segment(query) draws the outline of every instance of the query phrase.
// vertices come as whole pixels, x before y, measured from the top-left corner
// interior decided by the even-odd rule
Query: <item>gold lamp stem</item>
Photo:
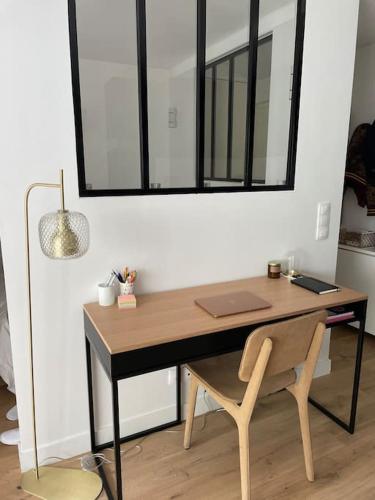
[[[61,208],[56,214],[46,214],[39,223],[41,233],[46,230],[54,230],[53,235],[49,234],[46,243],[46,238],[41,237],[41,245],[43,253],[48,257],[55,259],[73,258],[83,255],[88,247],[88,226],[86,218],[81,214],[73,212],[74,217],[78,217],[84,227],[86,234],[82,231],[76,234],[70,226],[69,216],[73,214],[65,210],[64,195],[64,186],[63,171],[60,170],[60,183],[56,184],[44,183],[37,183],[30,185],[26,191],[24,203],[25,217],[27,281],[29,337],[29,350],[31,377],[32,419],[33,445],[35,467],[22,474],[21,485],[24,491],[38,498],[50,499],[59,497],[68,500],[92,500],[98,498],[102,489],[102,482],[98,474],[78,469],[71,469],[63,467],[39,466],[38,459],[38,448],[36,418],[36,404],[34,370],[33,330],[30,249],[29,222],[29,199],[31,191],[36,187],[49,188],[55,188],[60,190]],[[79,239],[82,235],[86,238],[80,247]],[[50,220],[51,216],[53,220],[46,225],[44,218]]]
[[[30,357],[31,379],[32,412],[33,443],[34,453],[34,461],[36,477],[39,479],[39,469],[38,460],[37,439],[36,420],[35,401],[35,392],[34,369],[33,337],[32,308],[31,276],[30,257],[29,221],[29,197],[32,190],[37,187],[48,188],[57,188],[61,190],[61,198],[62,208],[64,208],[63,170],[61,170],[60,177],[61,180],[60,184],[42,183],[35,183],[30,185],[27,189],[25,195],[24,209],[25,219],[26,258],[27,276],[28,308],[29,338],[29,353]]]
[[[64,190],[64,173],[62,169],[60,171],[60,186],[61,204],[61,208],[64,212],[65,209],[65,205]]]

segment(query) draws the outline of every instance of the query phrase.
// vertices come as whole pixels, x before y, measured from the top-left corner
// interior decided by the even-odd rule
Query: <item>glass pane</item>
[[[229,89],[229,60],[216,66],[216,76],[215,85],[216,89],[215,110],[215,119],[214,123],[215,131],[214,162],[214,177],[220,179],[227,179],[228,149],[228,124],[229,120],[228,113]]]
[[[267,153],[268,126],[269,110],[270,88],[272,49],[272,36],[270,36],[260,41],[259,40],[256,92],[254,135],[253,166],[253,184],[264,184],[266,179]]]
[[[249,44],[249,38],[250,0],[237,0],[233,1],[213,0],[207,0],[206,31],[206,62],[211,62]]]
[[[195,156],[196,120],[195,116],[196,102],[196,0],[146,0],[147,39],[148,103],[150,178],[150,188],[189,187],[196,187],[196,160]]]
[[[255,126],[254,141],[253,170],[253,184],[281,185],[286,183],[291,105],[291,93],[296,27],[296,20],[297,0],[284,0],[276,4],[267,0],[260,0],[260,34],[261,38],[258,49]]]
[[[211,159],[212,151],[212,108],[213,86],[213,72],[212,68],[206,69],[205,86],[205,152],[204,173],[204,177],[207,178],[211,177],[211,167],[212,163]]]
[[[233,123],[232,146],[231,177],[234,179],[244,179],[246,142],[246,126],[247,106],[248,84],[248,61],[249,53],[247,49],[234,58],[234,71],[233,94]]]
[[[82,120],[86,180],[88,189],[128,189],[141,188],[138,101],[137,53],[136,44],[136,21],[135,0],[113,0],[109,2],[89,2],[82,0],[76,0],[77,24]]]
[[[216,103],[213,110],[213,127],[212,140],[206,133],[205,150],[205,155],[207,159],[207,150],[213,146],[213,159],[214,181],[209,184],[213,186],[226,186],[231,185],[238,186],[239,181],[244,178],[244,163],[242,159],[244,146],[245,130],[242,123],[244,118],[246,124],[246,106],[242,108],[243,101],[246,100],[247,88],[246,81],[240,81],[244,68],[241,68],[241,61],[235,62],[235,55],[246,46],[249,42],[250,0],[236,0],[236,2],[226,2],[222,0],[207,0],[206,55],[206,63],[213,67],[214,77],[212,103]],[[211,119],[212,115],[206,111],[206,132],[211,125],[207,121]],[[208,104],[206,99],[206,110]]]

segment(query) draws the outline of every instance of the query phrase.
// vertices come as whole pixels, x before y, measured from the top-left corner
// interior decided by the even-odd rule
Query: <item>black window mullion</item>
[[[196,186],[188,188],[167,188],[155,191],[149,188],[149,149],[148,104],[146,9],[146,0],[135,0],[136,9],[139,118],[140,164],[142,185],[142,189],[89,189],[86,184],[83,135],[83,128],[81,108],[81,92],[79,74],[79,54],[75,0],[68,0],[69,30],[73,95],[79,188],[79,194],[84,197],[105,196],[112,196],[192,193],[197,192],[275,191],[294,189],[294,183],[299,113],[301,76],[302,68],[306,0],[298,0],[292,91],[287,169],[285,185],[253,186],[253,164],[258,45],[259,0],[250,0],[250,26],[249,47],[240,49],[249,51],[248,82],[246,112],[246,137],[244,167],[244,187],[225,186],[204,188],[205,136],[205,85],[206,33],[206,0],[197,0],[197,59],[196,82]],[[216,104],[217,98],[217,75],[216,68],[218,60],[206,66],[212,68],[212,115],[206,118],[212,120],[211,135],[211,151],[205,156],[211,155],[210,178],[215,181]],[[228,136],[227,167],[226,180],[231,179],[233,175],[233,164],[232,155],[233,151],[234,99],[234,78],[229,95],[233,105],[228,104],[229,113]],[[224,56],[231,61],[229,65],[233,65],[232,54]]]
[[[78,171],[79,193],[83,197],[87,189],[86,182],[85,164],[84,155],[83,127],[82,122],[81,102],[79,64],[78,41],[77,29],[76,8],[76,4],[75,0],[68,0],[69,31],[70,37],[71,74],[72,80],[72,85],[74,112],[76,137],[76,152]]]
[[[147,70],[147,50],[146,27],[146,9],[145,0],[136,0],[137,44],[138,74],[138,92],[139,114],[140,157],[141,161],[141,171],[142,189],[148,191],[150,187],[149,182],[149,152],[148,129],[148,93]]]
[[[206,0],[197,0],[197,60],[196,83],[196,184],[197,188],[204,188],[204,169],[205,125],[205,89],[206,67],[205,63],[206,57]]]
[[[216,130],[216,91],[217,85],[216,87],[217,73],[217,65],[212,66],[212,101],[211,124],[211,178],[215,178],[215,152]]]
[[[246,138],[245,161],[245,165],[244,186],[249,188],[252,184],[253,157],[254,143],[255,106],[256,96],[257,64],[258,40],[259,10],[259,0],[251,0],[250,13],[250,25],[249,48],[248,77],[247,109],[246,124]]]
[[[304,34],[305,20],[306,0],[298,0],[296,26],[295,51],[294,58],[293,73],[292,94],[290,116],[289,141],[288,148],[287,170],[286,177],[286,185],[290,187],[294,187],[295,168],[297,147],[298,129],[301,81],[302,73]]]
[[[229,80],[228,103],[228,125],[227,148],[227,178],[229,181],[232,177],[232,149],[233,127],[233,117],[234,109],[233,111],[234,95],[234,57],[231,57],[229,61]]]

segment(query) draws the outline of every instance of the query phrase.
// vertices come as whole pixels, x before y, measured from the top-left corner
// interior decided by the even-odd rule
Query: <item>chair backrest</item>
[[[319,323],[325,323],[327,315],[327,311],[319,311],[308,314],[292,319],[268,325],[257,329],[249,335],[243,353],[239,370],[239,379],[247,383],[250,379],[260,351],[263,341],[267,338],[272,339],[272,351],[265,371],[264,376],[272,376],[297,366],[306,360],[314,334]]]

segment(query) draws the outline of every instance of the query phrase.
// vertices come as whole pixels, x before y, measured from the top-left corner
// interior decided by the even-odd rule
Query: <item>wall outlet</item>
[[[167,376],[167,382],[169,386],[174,384],[176,380],[176,373],[175,369],[168,369]]]

